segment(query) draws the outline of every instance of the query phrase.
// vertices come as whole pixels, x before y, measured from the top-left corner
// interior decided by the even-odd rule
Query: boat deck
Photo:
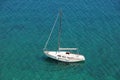
[[[69,52],[63,51],[47,51],[46,54],[47,56],[55,59],[63,61],[63,60],[66,61],[73,62],[77,61],[81,61],[85,60],[84,56],[79,54],[74,54]]]

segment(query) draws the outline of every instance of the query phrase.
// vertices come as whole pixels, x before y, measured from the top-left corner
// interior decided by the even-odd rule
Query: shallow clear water
[[[74,1],[70,0],[55,0],[57,1],[51,0],[16,0],[12,1],[8,0],[1,0],[0,5],[0,80],[48,80],[46,79],[53,80],[109,80],[119,80],[120,76],[120,62],[119,58],[120,54],[120,1],[118,0],[75,0]],[[66,63],[60,62],[47,58],[44,54],[42,50],[48,37],[56,16],[61,7],[63,11],[62,33],[61,44],[62,47],[77,47],[80,49],[80,53],[86,57],[86,61],[78,63]],[[57,38],[59,22],[56,25],[56,26],[48,46],[49,49],[56,49],[57,45]]]

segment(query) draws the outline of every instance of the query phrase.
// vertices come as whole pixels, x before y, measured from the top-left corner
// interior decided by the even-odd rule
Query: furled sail
[[[59,48],[59,50],[77,50],[77,48]]]

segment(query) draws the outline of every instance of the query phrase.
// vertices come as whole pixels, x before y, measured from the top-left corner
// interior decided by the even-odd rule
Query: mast
[[[60,40],[61,32],[62,20],[62,10],[59,11],[60,20],[60,24],[58,32],[58,50],[59,52],[60,44]]]

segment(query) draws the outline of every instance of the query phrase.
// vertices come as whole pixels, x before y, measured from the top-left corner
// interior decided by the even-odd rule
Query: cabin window
[[[66,54],[71,54],[68,52],[66,52]]]
[[[61,56],[64,58],[66,58],[66,56]]]
[[[61,57],[61,55],[56,55],[59,57]]]

